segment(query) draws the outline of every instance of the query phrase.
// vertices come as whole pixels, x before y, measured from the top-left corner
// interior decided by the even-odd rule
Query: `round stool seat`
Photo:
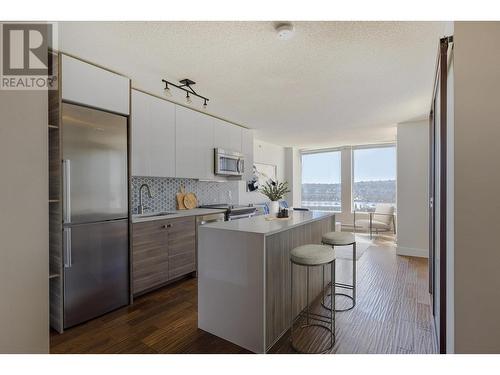
[[[292,262],[303,265],[319,265],[326,264],[332,262],[335,258],[335,251],[331,247],[323,245],[315,244],[307,244],[295,248],[291,250],[290,254],[290,258]]]
[[[322,237],[322,242],[325,244],[337,246],[344,246],[353,244],[356,242],[355,237],[352,233],[344,232],[327,232],[329,233],[325,233]]]

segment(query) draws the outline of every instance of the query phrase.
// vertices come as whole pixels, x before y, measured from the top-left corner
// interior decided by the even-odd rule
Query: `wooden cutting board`
[[[184,205],[186,209],[192,209],[197,207],[198,203],[197,198],[195,194],[190,192],[190,193],[185,194],[183,201]]]
[[[183,185],[182,187],[181,185],[180,190],[176,195],[177,207],[178,210],[185,210],[186,208],[186,206],[184,204],[184,199],[186,194]]]

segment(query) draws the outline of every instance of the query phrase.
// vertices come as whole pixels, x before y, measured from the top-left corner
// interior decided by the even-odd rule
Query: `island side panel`
[[[251,233],[209,228],[201,226],[198,233],[198,327],[217,336],[227,340],[256,353],[265,353],[264,302],[264,235]]]
[[[306,244],[321,244],[322,234],[334,230],[334,216],[310,223],[281,232],[266,237],[266,298],[266,350],[270,349],[283,334],[289,329],[291,320],[291,310],[295,318],[306,305],[306,267],[294,266],[294,286],[293,309],[290,309],[291,296],[290,281],[291,266],[290,261],[290,251],[295,247]],[[321,267],[310,268],[310,300],[320,295],[322,288],[322,278]],[[325,286],[330,279],[330,268],[325,267]]]

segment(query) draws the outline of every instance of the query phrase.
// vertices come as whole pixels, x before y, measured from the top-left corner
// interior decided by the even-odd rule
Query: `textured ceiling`
[[[290,40],[278,40],[272,22],[66,22],[59,25],[59,48],[63,51],[118,71],[132,78],[132,86],[163,95],[161,77],[173,81],[188,77],[197,82],[196,91],[211,98],[207,112],[254,129],[258,138],[278,144],[302,147],[324,147],[395,140],[395,123],[422,116],[428,113],[438,40],[444,33],[445,24],[438,22],[294,22],[295,34]],[[200,108],[200,103],[193,99],[193,106]],[[181,95],[172,98],[184,102]]]

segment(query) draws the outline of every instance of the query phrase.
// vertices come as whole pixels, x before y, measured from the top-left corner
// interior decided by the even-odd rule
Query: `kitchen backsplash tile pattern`
[[[238,204],[238,181],[219,182],[201,181],[193,179],[133,176],[131,182],[132,187],[131,192],[132,204],[130,208],[133,215],[138,212],[140,186],[144,183],[148,184],[153,197],[150,199],[145,191],[143,193],[143,205],[146,207],[145,212],[170,211],[176,209],[176,193],[179,192],[181,186],[184,186],[186,192],[192,192],[196,194],[199,204],[208,204],[221,203]]]

